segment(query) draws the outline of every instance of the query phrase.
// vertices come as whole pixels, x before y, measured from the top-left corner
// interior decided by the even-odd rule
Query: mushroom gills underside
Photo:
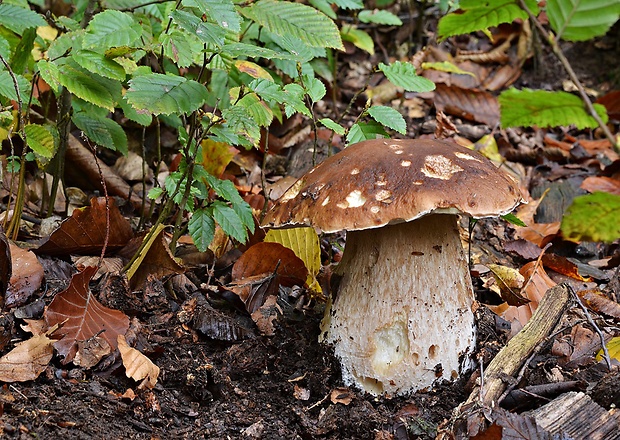
[[[404,394],[429,387],[439,379],[453,380],[472,365],[470,357],[475,345],[474,315],[471,309],[474,299],[468,267],[459,235],[455,215],[435,214],[410,222],[373,229],[348,232],[343,258],[335,273],[342,277],[336,299],[326,312],[322,325],[322,340],[334,345],[334,352],[341,362],[345,384],[356,386],[372,394]]]

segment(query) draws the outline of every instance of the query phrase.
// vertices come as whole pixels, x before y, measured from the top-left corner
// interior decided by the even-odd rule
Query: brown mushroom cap
[[[315,167],[288,189],[267,214],[263,222],[266,227],[289,227],[308,224],[327,233],[345,230],[360,230],[379,227],[389,224],[411,221],[430,213],[461,213],[477,218],[498,216],[511,212],[522,200],[518,185],[482,155],[472,150],[445,141],[420,139],[406,140],[376,139],[354,144]]]

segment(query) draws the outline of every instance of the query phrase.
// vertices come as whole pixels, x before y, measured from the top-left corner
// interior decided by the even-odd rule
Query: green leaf
[[[59,77],[60,77],[59,67],[55,64],[46,60],[38,60],[37,67],[41,77],[50,87],[57,94],[61,85]]]
[[[33,58],[31,53],[34,47],[34,43],[36,35],[36,28],[30,28],[25,30],[24,31],[22,37],[16,47],[12,58],[10,64],[14,73],[19,74],[23,74],[28,63]]]
[[[269,31],[281,36],[289,36],[300,39],[304,43],[314,47],[327,47],[344,50],[337,26],[333,21],[317,10],[309,6],[299,3],[270,0],[260,0],[251,5],[241,9],[241,13]]]
[[[234,210],[222,202],[216,201],[211,204],[213,211],[213,216],[216,221],[222,228],[225,233],[236,240],[242,243],[246,242],[248,237],[247,230],[242,221]]]
[[[358,13],[358,18],[361,22],[368,23],[372,23],[385,25],[389,25],[400,26],[403,24],[399,17],[388,11],[384,10],[365,10]]]
[[[555,92],[525,89],[519,90],[512,88],[501,93],[498,99],[500,106],[502,128],[513,127],[530,127],[534,126],[543,127],[550,127],[574,125],[579,129],[598,126],[596,120],[586,111],[583,101],[578,97],[566,92]],[[608,119],[605,108],[599,104],[594,104],[595,109],[605,123]]]
[[[124,155],[128,154],[128,146],[126,134],[120,125],[113,120],[109,118],[102,117],[84,112],[77,112],[72,116],[72,120],[77,127],[94,143],[114,151],[118,151]]]
[[[365,6],[363,0],[334,0],[330,2],[334,4],[337,6],[342,9],[353,10],[361,9]]]
[[[11,100],[17,101],[18,98],[14,83],[8,71],[0,71],[0,96],[3,96]],[[21,97],[22,102],[25,102],[29,94],[30,90],[30,83],[24,77],[20,75],[16,75],[17,82]]]
[[[390,107],[377,105],[375,106],[371,106],[367,111],[370,116],[377,122],[402,134],[406,134],[406,122],[402,114],[395,109]]]
[[[234,4],[232,0],[183,0],[182,5],[190,7],[196,7],[202,14],[206,14],[208,17],[217,22],[220,27],[227,29],[236,33],[241,30],[241,18],[237,12]]]
[[[336,12],[332,9],[330,2],[326,0],[309,0],[310,5],[317,9],[326,15],[330,18],[336,21],[337,17],[337,16]]]
[[[397,61],[387,66],[381,62],[378,67],[385,75],[387,79],[395,85],[403,88],[407,91],[416,92],[428,92],[435,89],[435,84],[431,81],[423,77],[416,75],[414,66],[410,63]]]
[[[112,47],[125,46],[133,46],[138,40],[142,34],[142,28],[138,22],[134,20],[133,16],[123,12],[112,10],[106,10],[106,11],[96,14],[87,27],[87,32],[84,37],[83,47],[91,49],[97,48],[106,50]]]
[[[121,65],[99,53],[87,50],[81,50],[76,52],[72,56],[73,60],[79,65],[85,69],[91,72],[113,80],[124,81],[126,77],[125,69]]]
[[[11,57],[11,46],[10,44],[4,37],[0,36],[0,56],[2,56],[5,60],[9,60]],[[5,68],[4,64],[0,63],[0,71],[5,69]]]
[[[511,23],[517,19],[527,20],[529,15],[520,7],[519,0],[495,0],[491,1],[469,0],[461,0],[459,6],[463,13],[451,13],[440,19],[438,26],[438,39],[441,41],[448,37],[455,35],[459,35],[487,29],[491,27],[497,26],[502,23]],[[534,15],[538,15],[538,6],[536,0],[525,0],[527,6]]]
[[[291,83],[284,86],[284,92],[286,93],[285,106],[285,110],[287,117],[292,116],[295,112],[311,117],[311,114],[304,101],[304,97],[305,91],[299,84]]]
[[[39,14],[28,9],[23,8],[19,6],[11,4],[2,3],[0,6],[0,25],[20,35],[27,29],[46,25],[47,24],[44,18]]]
[[[260,128],[256,120],[254,120],[246,108],[239,106],[234,106],[230,108],[222,111],[222,116],[226,121],[226,125],[232,130],[248,141],[243,145],[257,146],[260,139]]]
[[[143,126],[148,126],[151,124],[153,116],[148,112],[144,113],[138,113],[136,109],[134,108],[123,98],[119,101],[119,105],[124,113],[125,117]]]
[[[250,44],[238,42],[223,45],[222,51],[228,53],[234,57],[239,57],[241,56],[253,58],[278,59],[292,59],[293,57],[289,54]]]
[[[130,82],[130,87],[125,96],[128,102],[139,110],[148,111],[153,114],[190,113],[201,107],[207,99],[208,91],[201,83],[175,75],[167,75],[150,73],[135,77]]]
[[[194,212],[188,223],[188,230],[196,246],[200,252],[205,252],[212,241],[215,233],[215,223],[212,217],[212,210],[201,208]]]
[[[620,237],[620,223],[619,219],[620,207],[620,195],[613,194],[602,192],[595,192],[591,194],[576,197],[562,220],[561,227],[563,236],[570,240],[579,241],[599,241],[611,243]]]
[[[525,227],[527,226],[525,222],[524,222],[515,215],[511,213],[503,215],[502,214],[501,218],[514,225],[521,227]]]
[[[177,10],[172,12],[171,17],[178,26],[196,37],[201,41],[208,44],[211,44],[219,48],[224,45],[225,41],[226,30],[215,24],[207,22],[203,22],[199,17],[184,11]]]
[[[353,26],[345,24],[341,29],[341,36],[342,40],[347,41],[351,43],[357,47],[367,52],[372,55],[374,54],[374,43],[373,39],[369,36],[367,32],[360,30]]]
[[[54,137],[47,127],[37,124],[29,124],[24,127],[28,145],[33,151],[37,155],[43,158],[50,159],[53,157],[56,151],[56,145]]]
[[[345,128],[343,127],[339,124],[329,118],[323,118],[317,121],[322,124],[329,129],[333,130],[336,134],[340,135],[344,135],[345,133]]]
[[[272,103],[281,103],[285,102],[287,95],[282,89],[279,85],[272,81],[264,78],[256,78],[249,83],[248,88],[258,94],[261,98],[267,102]]]
[[[361,122],[355,123],[349,130],[347,137],[347,144],[354,144],[365,140],[389,137],[382,125],[374,121],[366,122]]]
[[[164,55],[174,61],[177,66],[183,68],[188,67],[193,63],[195,54],[201,52],[202,48],[202,44],[195,39],[191,37],[188,33],[177,30],[171,32],[161,36],[161,42],[164,49]]]
[[[246,109],[251,118],[260,126],[266,127],[270,125],[273,119],[273,112],[262,102],[260,100],[257,95],[253,93],[248,93],[235,104]]]
[[[303,80],[307,93],[310,98],[312,102],[317,102],[323,98],[326,94],[326,90],[325,85],[318,79],[313,77],[309,77],[305,76]]]
[[[120,83],[117,84],[116,90],[112,90],[108,87],[112,84],[108,81],[102,81],[93,74],[89,74],[82,70],[74,67],[68,63],[59,67],[59,80],[61,85],[78,97],[86,101],[106,109],[113,112],[115,105],[115,96],[120,90]]]
[[[49,47],[47,52],[49,60],[53,60],[55,61],[60,58],[66,56],[72,49],[77,51],[77,50],[81,49],[81,45],[85,31],[83,30],[78,30],[78,31],[66,33],[61,35],[52,42]]]
[[[556,33],[556,38],[571,41],[585,41],[606,34],[610,28],[618,19],[620,15],[620,2],[616,0],[615,1],[603,0],[548,0],[546,3],[546,11],[551,26]]]

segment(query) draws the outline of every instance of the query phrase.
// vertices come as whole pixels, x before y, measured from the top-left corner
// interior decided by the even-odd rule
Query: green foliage
[[[579,129],[598,126],[597,122],[586,110],[582,100],[578,97],[566,92],[554,92],[526,89],[522,90],[510,89],[500,93],[499,99],[501,114],[501,127],[533,126],[546,127],[575,125]],[[604,106],[595,103],[595,108],[603,120],[607,122],[607,116]]]
[[[370,116],[377,122],[402,134],[406,134],[406,123],[404,117],[395,109],[390,107],[377,105],[375,106],[371,106],[367,111]]]
[[[603,192],[597,192],[587,195],[576,197],[562,220],[561,227],[562,232],[565,238],[577,241],[601,241],[610,243],[616,240],[620,237],[620,222],[618,218],[620,211],[620,196]]]
[[[497,0],[484,2],[477,0],[462,0],[459,5],[464,13],[452,13],[445,16],[439,21],[438,28],[438,33],[439,41],[443,40],[451,36],[469,33],[484,30],[502,23],[511,23],[516,19],[528,19],[527,13],[519,6],[519,0]],[[526,0],[525,3],[532,13],[536,15],[538,11],[536,0]]]
[[[387,25],[400,26],[403,24],[399,17],[388,11],[382,10],[376,10],[372,11],[368,10],[363,10],[358,15],[358,19],[362,22],[367,23],[371,23]]]
[[[367,122],[358,122],[354,124],[350,129],[347,134],[347,142],[350,144],[354,144],[366,140],[379,138],[384,137],[388,137],[388,134],[380,123],[373,121]]]
[[[546,11],[551,26],[555,32],[557,40],[561,38],[570,41],[585,41],[605,34],[618,19],[620,15],[620,2],[616,1],[602,0],[548,0]]]
[[[195,81],[187,79],[181,76],[169,74],[149,73],[135,77],[129,81],[130,87],[126,94],[127,101],[138,111],[147,111],[155,115],[164,114],[168,115],[173,113],[180,114],[190,113],[201,107],[205,102],[208,96],[208,91],[203,85]]]
[[[8,4],[2,3],[4,4],[0,4],[0,25],[20,35],[27,29],[33,28],[46,25],[44,18],[39,14],[16,5]]]
[[[374,54],[374,42],[372,38],[365,31],[357,29],[357,28],[351,25],[343,25],[341,30],[341,34],[342,40],[349,42],[353,44],[357,47],[367,52],[372,55]]]
[[[27,124],[24,128],[28,145],[37,156],[44,160],[52,158],[56,152],[57,144],[51,127],[48,127],[37,124]]]
[[[407,63],[398,61],[388,65],[381,63],[379,65],[379,69],[384,73],[388,80],[395,85],[403,88],[407,91],[416,92],[427,92],[435,89],[435,84],[431,81],[423,77],[416,75],[415,68],[411,63]]]

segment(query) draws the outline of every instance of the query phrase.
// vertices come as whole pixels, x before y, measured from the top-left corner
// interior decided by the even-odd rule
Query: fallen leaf
[[[353,401],[354,395],[348,388],[340,387],[332,390],[330,394],[330,399],[333,404],[337,404],[338,403],[347,406]]]
[[[101,359],[111,353],[112,351],[111,347],[105,339],[101,337],[95,337],[84,341],[78,341],[77,345],[77,349],[73,363],[78,366],[85,368],[90,368],[98,364]]]
[[[303,285],[308,277],[308,270],[302,260],[296,255],[294,251],[278,243],[272,242],[262,242],[250,247],[243,254],[235,263],[232,270],[232,280],[238,282],[257,275],[264,274],[277,273],[279,283],[286,286],[291,287],[294,285]]]
[[[6,299],[5,304],[7,308],[17,307],[26,304],[31,297],[40,287],[44,278],[44,269],[33,252],[21,248],[13,244],[10,244],[10,251],[12,263],[12,274],[6,294]]]
[[[491,127],[493,127],[499,124],[499,105],[496,97],[490,93],[485,91],[468,90],[452,86],[452,87],[442,84],[437,84],[433,101],[437,109],[449,114],[463,118],[472,121],[483,123]]]
[[[579,274],[578,266],[566,258],[555,254],[544,254],[541,261],[545,267],[550,269],[556,272],[581,281],[587,282],[591,281],[589,277],[584,277]]]
[[[540,255],[542,251],[540,247],[530,241],[523,239],[517,239],[505,243],[504,248],[507,252],[511,252],[515,253],[525,260],[532,260],[537,259]]]
[[[310,390],[306,388],[301,387],[297,385],[294,385],[294,389],[293,396],[298,400],[306,401],[310,399]]]
[[[531,301],[522,296],[520,292],[525,282],[525,278],[515,269],[504,266],[493,264],[487,264],[487,266],[491,271],[499,289],[499,294],[505,302],[512,306],[520,306],[526,304]]]
[[[581,298],[581,301],[591,310],[620,320],[620,304],[604,296],[603,293],[598,290],[583,290],[576,293]]]
[[[160,370],[150,359],[136,349],[129,346],[126,341],[124,335],[118,335],[118,347],[121,354],[122,360],[126,370],[126,376],[135,380],[136,381],[142,381],[138,388],[140,389],[146,387],[152,389],[156,385]]]
[[[65,357],[63,364],[72,361],[76,353],[78,341],[85,341],[99,334],[115,350],[117,346],[117,337],[126,332],[129,327],[129,318],[120,311],[107,308],[100,304],[89,289],[89,282],[97,270],[97,267],[87,267],[81,272],[74,275],[68,288],[56,295],[44,314],[45,320],[50,327],[56,324],[63,325],[58,333],[62,334],[62,338],[54,344],[59,354]]]
[[[7,382],[21,382],[35,380],[47,367],[53,356],[53,340],[49,338],[47,334],[43,334],[34,336],[30,339],[19,343],[8,353],[0,359],[0,381]]]
[[[272,295],[267,297],[263,305],[250,315],[251,317],[256,324],[261,334],[268,336],[273,336],[275,332],[274,322],[278,316],[282,314],[282,311],[278,305],[276,296]]]
[[[602,96],[598,98],[596,102],[604,106],[610,119],[620,120],[620,90],[613,90]]]
[[[243,302],[247,311],[251,314],[261,307],[269,296],[275,296],[278,292],[279,283],[277,275],[273,273],[265,273],[245,278],[238,282],[227,285],[226,289],[236,294]]]
[[[122,248],[134,236],[130,223],[122,216],[113,199],[109,197],[109,230],[107,223],[107,214],[106,199],[102,197],[92,198],[90,207],[76,209],[71,216],[62,222],[59,228],[54,231],[36,251],[41,254],[65,256],[72,253],[81,254],[92,254],[100,252],[106,240],[106,231],[110,232],[107,238],[107,250],[112,251]]]
[[[602,176],[589,176],[581,183],[581,188],[589,192],[593,192],[600,191],[609,193],[617,195],[620,195],[620,180],[608,177]]]
[[[12,270],[12,265],[10,247],[7,237],[0,226],[0,309],[4,308],[5,296],[11,278]]]
[[[620,362],[620,337],[614,337],[609,340],[606,344],[607,349],[610,357],[611,358],[615,359]],[[596,361],[601,361],[604,353],[602,349],[596,355]]]

